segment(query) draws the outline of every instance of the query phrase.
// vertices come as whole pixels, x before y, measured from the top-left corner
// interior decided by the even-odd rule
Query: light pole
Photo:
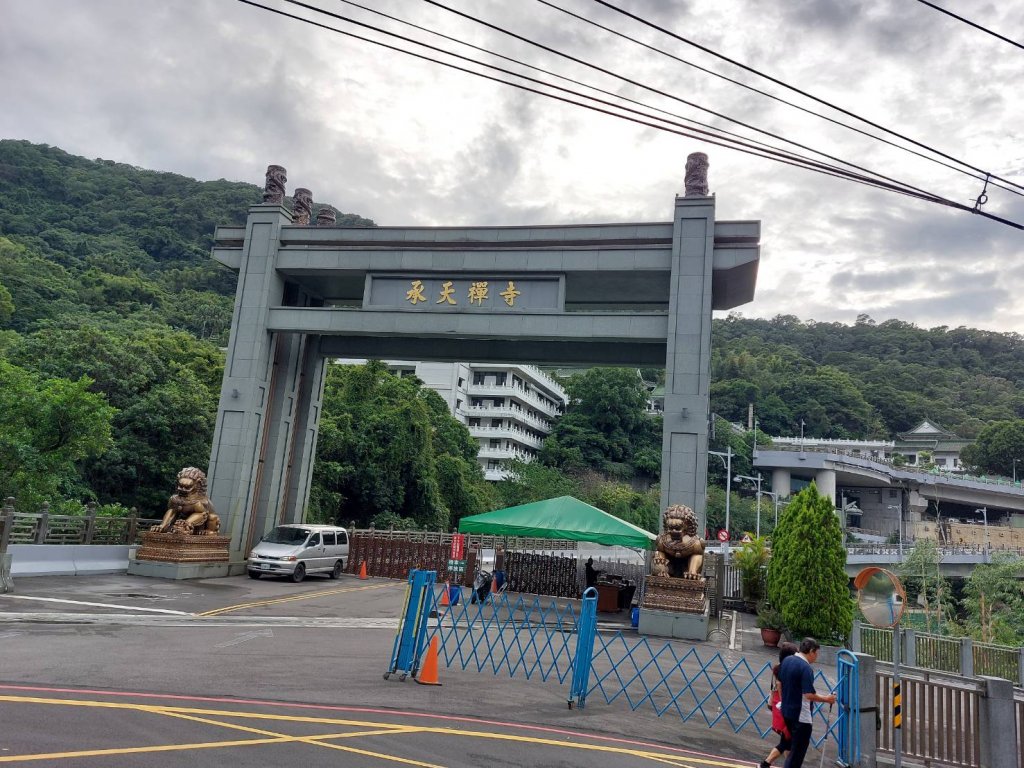
[[[727,474],[725,488],[726,492],[725,509],[725,529],[728,536],[730,520],[730,507],[731,485],[730,479],[731,475],[731,462],[733,454],[730,443],[727,447],[727,452],[708,451],[708,454],[718,456],[725,466]],[[728,539],[722,543],[723,553],[727,553],[729,544]]]
[[[760,537],[760,526],[761,498],[762,494],[761,485],[763,479],[760,473],[755,477],[738,475],[733,479],[737,482],[744,480],[750,481],[756,484],[756,505],[757,509],[756,524],[756,536]]]
[[[903,560],[903,517],[902,504],[900,505],[886,505],[886,508],[892,510],[898,510],[898,545],[899,559],[902,564]]]
[[[983,517],[983,522],[985,535],[986,549],[990,549],[990,543],[987,528],[987,507],[983,507],[975,510],[976,514],[978,512],[982,513]]]
[[[774,527],[777,528],[778,524],[778,517],[780,501],[779,494],[778,492],[766,491],[762,491],[763,494],[772,497],[774,505]]]
[[[1013,464],[1012,471],[1013,481],[1015,485],[1017,481],[1016,468],[1019,458],[1013,458],[1012,462]]]

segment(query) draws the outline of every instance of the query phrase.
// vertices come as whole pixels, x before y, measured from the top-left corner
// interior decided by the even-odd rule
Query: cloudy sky
[[[741,308],[745,316],[795,315],[805,320],[853,322],[859,314],[912,321],[924,327],[962,325],[1024,333],[1024,233],[982,217],[780,164],[527,93],[230,0],[2,0],[0,137],[51,144],[77,154],[208,179],[224,178],[261,184],[269,162],[288,168],[288,190],[308,186],[316,199],[387,225],[517,224],[671,219],[674,194],[682,192],[686,154],[707,151],[718,218],[762,220],[762,260],[756,302]],[[1024,51],[913,0],[614,0],[625,10],[975,167],[1024,185]],[[360,0],[365,5],[443,34],[676,114],[772,143],[778,141],[626,81],[622,77],[961,203],[973,206],[983,182],[734,85],[567,15],[562,8],[684,59],[879,135],[886,135],[588,0],[448,0],[438,2],[620,75],[603,74],[419,0]],[[945,2],[947,7],[1014,40],[1024,40],[1024,0]],[[380,17],[340,0],[307,0],[322,9],[525,73],[529,70]],[[991,187],[985,211],[1024,223],[1024,197]],[[385,36],[278,0],[258,2],[376,40]],[[536,77],[579,90],[549,74]]]

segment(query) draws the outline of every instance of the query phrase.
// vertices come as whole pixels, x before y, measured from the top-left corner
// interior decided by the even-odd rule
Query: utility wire
[[[508,81],[351,33],[245,0],[238,1],[300,21],[441,65],[571,104],[661,130],[731,148],[766,159],[773,159],[795,166],[879,187],[935,202],[944,200],[939,196],[896,180],[876,179],[815,161],[800,155],[775,148],[760,141],[761,148],[740,139],[721,138],[718,142],[707,137],[722,134],[721,129],[712,128],[712,132],[690,127],[690,132],[677,130],[577,101]],[[474,64],[482,66],[582,98],[647,118],[652,118],[681,128],[686,126],[617,104],[583,94],[433,46],[296,0],[285,0],[285,2],[381,33]]]
[[[921,3],[949,16],[977,29],[1001,40],[1024,50],[1024,44],[1006,37],[987,28],[958,15],[927,0],[917,0]]]
[[[458,39],[357,3],[352,0],[338,0],[343,3],[469,48],[595,91],[677,119],[684,122],[666,121],[674,125],[700,126],[714,132],[714,135],[724,135],[763,146],[770,150],[783,152],[791,158],[809,159],[798,154],[787,152],[764,142],[743,136],[703,122],[684,117],[608,90],[579,81],[522,61]],[[862,172],[929,195],[933,194],[880,173],[805,145],[732,119],[716,112],[710,113],[751,129]],[[569,90],[472,59],[398,35],[393,35],[401,39],[421,45],[430,49],[487,67],[584,98],[589,98],[584,94]],[[646,117],[651,117],[650,112],[640,112],[599,98],[595,101]],[[690,106],[709,111],[686,100],[677,99]],[[370,29],[388,34],[394,34],[370,25]],[[343,20],[348,18],[322,11],[327,14]],[[959,172],[964,172],[951,166],[947,166]],[[303,7],[309,7],[296,2]],[[666,93],[671,98],[676,98]],[[698,132],[705,133],[695,128]]]
[[[1024,231],[1024,225],[1005,219],[929,193],[924,193],[899,185],[806,160],[796,160],[776,156],[787,153],[776,152],[770,154],[761,148],[745,149],[737,146],[738,142],[727,140],[716,140],[608,110],[586,103],[580,102],[443,61],[376,40],[342,30],[296,15],[249,0],[238,0],[238,2],[301,22],[449,68],[536,94],[666,132],[695,139],[760,157],[879,188],[953,208],[974,213]],[[295,0],[285,0],[292,4],[365,27],[371,27],[365,23],[345,18]],[[402,37],[386,31],[389,36]],[[411,42],[429,47],[416,41]]]
[[[690,67],[808,114],[819,118],[862,135],[973,178],[984,181],[987,177],[981,174],[969,171],[924,153],[877,135],[824,114],[802,106],[776,95],[722,74],[680,57],[670,52],[595,21],[546,0],[536,0],[541,4],[654,52]],[[994,182],[992,185],[1013,193],[1024,196],[1024,192],[1016,191]]]
[[[878,129],[984,175],[992,179],[996,179],[1024,191],[1024,186],[989,172],[870,120],[765,73],[722,54],[617,6],[607,0],[592,0],[592,1],[700,50],[797,93],[816,102],[861,121]],[[423,0],[432,4],[438,4],[433,0]]]

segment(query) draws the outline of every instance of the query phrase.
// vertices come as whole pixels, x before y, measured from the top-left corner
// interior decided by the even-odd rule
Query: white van
[[[332,579],[338,579],[348,562],[349,542],[346,528],[325,525],[289,524],[277,526],[264,536],[249,554],[247,566],[248,574],[251,578],[257,579],[264,575],[289,576],[295,582],[301,582],[308,573],[326,573]]]

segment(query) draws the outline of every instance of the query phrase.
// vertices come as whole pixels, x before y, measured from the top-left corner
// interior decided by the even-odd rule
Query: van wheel
[[[261,575],[261,573],[256,571],[250,570],[248,572],[248,576],[252,579],[260,579]]]
[[[341,561],[336,561],[333,569],[328,576],[332,579],[339,579],[343,571],[343,565]]]
[[[301,563],[297,564],[293,573],[291,576],[291,580],[296,583],[302,582],[305,577],[306,573],[306,569],[304,564]]]

